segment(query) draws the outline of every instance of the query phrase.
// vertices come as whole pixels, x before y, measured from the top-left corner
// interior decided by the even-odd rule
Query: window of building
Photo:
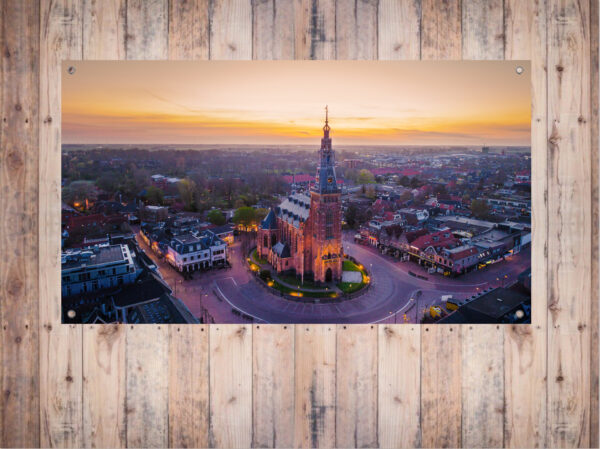
[[[333,238],[333,212],[332,210],[328,210],[326,211],[325,222],[326,226],[325,233],[325,239],[329,239]]]

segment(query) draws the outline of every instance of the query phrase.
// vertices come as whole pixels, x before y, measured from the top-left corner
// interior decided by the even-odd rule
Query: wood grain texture
[[[58,237],[61,230],[60,210],[55,206],[60,203],[60,157],[61,153],[60,138],[61,95],[60,91],[62,71],[61,60],[82,58],[82,4],[63,1],[41,1],[40,6],[40,56],[39,113],[38,122],[41,152],[40,156],[39,182],[41,187],[39,198],[39,257],[40,269],[39,273],[40,291],[39,314],[40,326],[39,330],[40,344],[39,348],[40,390],[40,444],[44,447],[79,447],[83,445],[82,412],[82,329],[78,326],[61,325],[60,256],[60,241]]]
[[[336,0],[336,18],[335,22],[336,30],[336,59],[344,60],[353,59],[376,59],[378,51],[378,38],[377,34],[378,26],[378,0]]]
[[[420,402],[421,382],[421,327],[414,325],[379,325],[378,380],[378,424],[379,446],[383,448],[412,448],[421,446],[421,406]]]
[[[1,3],[0,137],[0,236],[4,255],[0,271],[0,446],[108,447],[139,446],[357,446],[412,447],[416,446],[597,447],[598,443],[598,4],[593,0],[354,0],[28,0]],[[167,59],[419,59],[529,59],[532,80],[533,260],[533,325],[483,329],[454,326],[376,326],[376,386],[372,382],[373,334],[361,327],[335,331],[335,326],[243,327],[176,327],[60,326],[59,260],[60,200],[60,81],[62,60],[95,59]]]
[[[572,0],[548,0],[548,131],[549,135],[548,188],[548,210],[550,219],[548,227],[549,290],[548,325],[548,381],[547,402],[548,436],[547,445],[551,447],[589,447],[590,385],[590,359],[591,267],[591,190],[590,65],[590,3]],[[599,292],[592,292],[596,301]]]
[[[220,1],[211,3],[212,7],[210,13],[210,59],[252,59],[252,7],[251,0],[222,0]]]
[[[462,55],[463,59],[485,59],[496,60],[503,59],[504,53],[503,4],[503,0],[487,0],[485,1],[464,1],[462,4]]]
[[[126,410],[127,418],[126,435],[127,447],[143,448],[168,447],[168,326],[147,324],[142,326],[135,326],[131,325],[126,328],[126,373],[127,377],[126,396]]]
[[[504,355],[505,371],[505,406],[504,443],[506,447],[546,447],[546,372],[547,353],[546,348],[548,293],[547,285],[548,273],[547,245],[548,239],[548,186],[547,171],[548,163],[547,124],[546,19],[546,0],[527,2],[511,0],[505,2],[505,59],[527,59],[531,60],[529,73],[523,75],[531,77],[531,99],[532,109],[531,130],[532,176],[535,181],[532,186],[532,202],[535,206],[532,212],[533,240],[532,247],[532,326],[510,326],[505,329]]]
[[[434,447],[462,447],[462,430],[461,425],[462,409],[462,348],[461,327],[449,325],[428,325],[422,327],[421,356],[421,431],[422,439],[421,447],[429,448]],[[440,426],[440,419],[444,419],[444,424]]]
[[[393,59],[420,59],[421,26],[421,0],[415,0],[400,1],[392,0],[380,0],[378,10],[378,58],[384,60]]]
[[[81,441],[80,447],[110,447],[117,448],[126,447],[127,442],[126,385],[127,372],[122,368],[126,366],[126,327],[122,325],[92,325],[78,328],[83,330],[83,408],[83,417]]]
[[[83,58],[86,59],[116,60],[125,59],[126,51],[126,38],[127,28],[126,24],[127,16],[127,0],[105,0],[101,1],[93,0],[83,0],[83,10],[82,14],[83,20]]]
[[[426,60],[437,59],[460,59],[462,54],[462,36],[461,32],[462,18],[461,0],[422,0],[421,39],[420,43],[421,51],[421,58]]]
[[[210,50],[209,41],[209,12],[210,0],[171,0],[169,3],[169,24],[168,47],[169,59],[201,60],[208,59]]]
[[[252,443],[252,327],[248,325],[216,325],[210,327],[210,438],[209,443],[211,447],[243,448],[250,447]]]
[[[494,325],[474,325],[472,326],[463,326],[462,332],[463,338],[462,365],[462,446],[470,448],[488,448],[503,447],[504,395],[504,356],[503,352],[504,336],[504,326]]]
[[[378,348],[378,331],[375,325],[364,324],[355,326],[341,325],[336,326],[337,341],[336,346],[336,442],[335,447],[352,447],[361,448],[378,446]]]
[[[160,59],[167,59],[168,53],[168,5],[167,0],[127,0],[126,33],[126,53],[127,59],[149,60]]]
[[[206,326],[190,326],[170,325],[169,330],[169,420],[169,447],[185,448],[192,447],[209,447],[209,406],[210,402],[209,387],[209,332]]]
[[[252,58],[261,60],[278,59],[294,59],[294,52],[295,48],[294,39],[294,0],[253,0],[253,33]]]
[[[590,69],[591,75],[590,79],[591,121],[591,146],[592,224],[592,243],[591,272],[595,274],[591,280],[591,289],[592,293],[600,291],[599,273],[600,267],[600,254],[598,249],[600,216],[599,208],[600,204],[599,186],[600,168],[599,153],[600,149],[599,132],[599,111],[600,107],[599,96],[600,83],[598,70],[599,64],[599,38],[600,2],[590,1]],[[600,364],[598,347],[600,326],[599,319],[599,299],[597,295],[592,297],[590,326],[591,332],[591,366],[590,423],[590,447],[600,447],[599,398],[599,372]]]
[[[336,416],[335,412],[336,400],[336,338],[335,325],[295,325],[295,414],[294,447],[310,448],[335,447],[336,439]]]
[[[286,325],[256,325],[253,331],[253,438],[252,447],[292,447],[294,432],[294,397],[295,373],[293,368],[294,364],[294,326]]]
[[[295,49],[294,53],[296,59],[336,59],[336,4],[335,0],[294,0],[295,32]]]

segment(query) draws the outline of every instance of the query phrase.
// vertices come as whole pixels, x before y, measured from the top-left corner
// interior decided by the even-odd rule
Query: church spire
[[[325,108],[325,124],[323,128],[323,137],[321,140],[321,147],[319,153],[319,162],[316,179],[315,190],[321,193],[337,193],[338,189],[335,172],[335,157],[334,152],[332,149],[332,141],[329,134],[330,132],[330,127],[328,123],[328,105]]]

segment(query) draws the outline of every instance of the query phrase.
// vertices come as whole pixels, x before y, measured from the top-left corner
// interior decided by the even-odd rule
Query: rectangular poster
[[[62,311],[63,323],[529,323],[531,318],[531,122],[530,63],[526,61],[65,61],[62,68],[62,174],[61,235]]]

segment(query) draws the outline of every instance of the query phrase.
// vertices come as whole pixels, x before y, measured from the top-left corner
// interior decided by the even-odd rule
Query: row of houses
[[[531,227],[523,224],[507,222],[499,224],[462,217],[445,217],[429,219],[418,227],[412,226],[401,220],[367,225],[354,238],[359,241],[377,247],[384,253],[416,262],[446,275],[459,275],[475,269],[482,268],[517,252],[531,244]]]

